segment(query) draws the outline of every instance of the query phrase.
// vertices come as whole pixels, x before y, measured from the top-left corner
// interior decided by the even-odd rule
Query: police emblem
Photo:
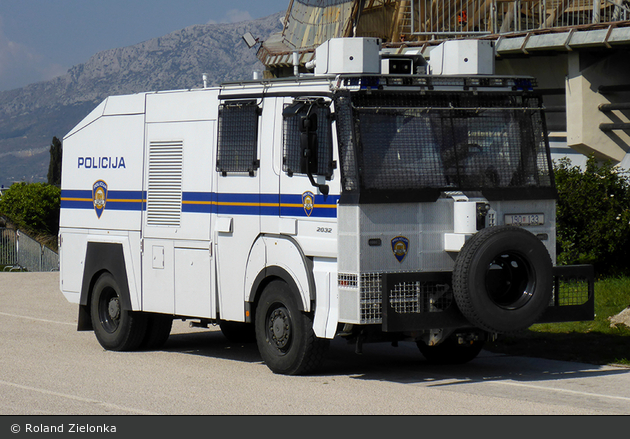
[[[405,258],[408,252],[409,244],[409,240],[405,237],[399,236],[391,239],[391,244],[393,253],[397,260],[401,263]]]
[[[104,210],[107,200],[108,187],[106,182],[99,180],[93,184],[92,195],[93,204],[98,218],[100,218]]]
[[[302,194],[302,202],[304,210],[307,216],[310,217],[310,216],[314,209],[314,201],[315,195],[311,192],[306,192]]]

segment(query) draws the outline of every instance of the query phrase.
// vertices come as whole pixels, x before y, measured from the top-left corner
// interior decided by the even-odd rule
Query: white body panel
[[[201,248],[174,248],[174,258],[175,302],[173,314],[186,316],[191,315],[206,318],[214,318],[216,311],[212,285],[213,280],[212,259],[207,247],[203,248],[203,243],[199,243]]]
[[[79,201],[91,201],[93,185],[99,180],[107,183],[109,208],[105,207],[100,217],[95,214],[95,209],[61,209],[60,221],[65,227],[90,228],[108,230],[141,230],[141,210],[115,210],[116,215],[112,214],[112,204],[138,201],[142,187],[142,169],[144,160],[141,148],[129,148],[130,144],[142,145],[144,141],[144,115],[125,115],[123,116],[104,116],[92,123],[89,127],[64,140],[64,159],[62,179],[62,186],[66,191],[71,190],[84,191],[82,194],[71,194],[69,198]],[[127,196],[124,200],[118,195],[121,190],[139,197]]]
[[[60,272],[65,273],[83,273],[85,255],[85,251],[87,244],[87,238],[88,230],[76,229],[77,230],[67,229],[63,235],[62,247],[74,249],[71,251],[62,251],[60,257]],[[77,275],[72,276],[60,276],[60,287],[66,298],[73,303],[79,303],[79,299],[81,290],[81,284],[82,278]]]

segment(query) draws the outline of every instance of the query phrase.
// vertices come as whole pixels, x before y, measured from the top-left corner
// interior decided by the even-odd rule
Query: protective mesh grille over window
[[[299,128],[300,119],[308,114],[310,105],[306,104],[296,115],[284,118],[284,140],[283,163],[283,171],[292,174],[307,174],[306,161],[301,143],[301,132]],[[332,156],[333,152],[332,143],[331,114],[329,106],[325,104],[314,104],[309,112],[317,114],[317,170],[312,173],[316,175],[323,175],[329,178],[332,176],[333,168]]]
[[[183,151],[183,142],[179,141],[151,141],[149,147],[149,160],[147,200],[147,224],[151,226],[179,226],[181,217],[182,191]]]
[[[336,97],[335,104],[337,134],[341,166],[341,174],[343,187],[345,191],[355,191],[359,189],[358,167],[356,161],[357,161],[353,130],[353,115],[350,96],[346,94],[341,94]]]
[[[218,140],[217,171],[222,173],[233,172],[247,172],[251,173],[258,168],[257,155],[258,124],[259,108],[254,100],[240,103],[227,103],[220,106],[218,130]]]
[[[421,95],[413,93],[383,93],[378,95],[360,94],[352,98],[354,121],[354,133],[357,145],[361,187],[369,189],[399,190],[432,188],[447,190],[477,190],[493,188],[553,187],[551,169],[543,132],[543,124],[537,98],[525,99],[521,96],[495,93],[484,95],[446,93]],[[342,172],[347,165],[342,163]]]

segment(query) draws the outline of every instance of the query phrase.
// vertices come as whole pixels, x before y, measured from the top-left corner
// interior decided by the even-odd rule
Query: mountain
[[[49,159],[49,148],[54,136],[61,138],[68,132],[107,96],[151,91],[196,88],[202,86],[202,73],[209,73],[209,85],[217,85],[223,82],[251,78],[253,71],[264,69],[256,57],[256,49],[249,49],[242,39],[242,35],[248,32],[263,40],[282,29],[280,19],[284,17],[284,11],[265,18],[232,24],[194,25],[172,33],[131,46],[99,52],[85,63],[73,67],[64,75],[48,81],[29,85],[23,88],[0,93],[0,184],[7,186],[16,181],[38,182],[46,181]]]

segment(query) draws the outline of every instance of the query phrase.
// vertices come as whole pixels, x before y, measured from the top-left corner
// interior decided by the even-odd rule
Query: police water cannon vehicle
[[[382,50],[378,38],[331,39],[316,50],[313,73],[287,78],[234,82],[215,87],[114,96],[105,100],[64,138],[60,228],[61,264],[60,287],[68,301],[79,304],[78,330],[93,330],[102,347],[113,350],[156,349],[168,339],[173,319],[188,320],[201,327],[216,323],[231,340],[256,340],[263,361],[277,374],[313,373],[322,363],[331,338],[344,337],[360,347],[370,341],[413,342],[430,362],[463,363],[477,356],[484,342],[537,323],[593,319],[593,278],[591,266],[556,266],[556,192],[542,104],[533,78],[494,76],[492,44],[482,41],[448,42],[433,51],[428,62],[420,56],[402,57]]]

